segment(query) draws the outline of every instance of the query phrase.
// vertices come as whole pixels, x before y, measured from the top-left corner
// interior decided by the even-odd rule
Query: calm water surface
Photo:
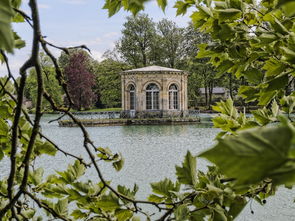
[[[112,180],[113,185],[120,184],[132,187],[135,182],[139,185],[140,189],[137,197],[144,200],[151,191],[149,183],[159,181],[167,177],[175,180],[175,164],[180,165],[188,149],[195,155],[201,152],[214,144],[213,140],[218,131],[217,129],[211,128],[210,124],[203,125],[151,126],[129,126],[97,127],[87,128],[91,138],[97,146],[108,147],[114,152],[121,152],[125,159],[125,164],[123,168],[120,172],[116,172],[111,166],[105,163],[99,164],[106,179]],[[282,188],[276,196],[267,200],[267,204],[263,207],[257,204],[253,200],[252,207],[254,214],[250,213],[249,205],[239,217],[238,220],[244,221],[269,220],[279,220],[284,221],[295,220],[295,206],[293,202],[295,195],[293,190],[289,190]],[[64,128],[58,127],[57,121],[50,124],[47,122],[57,116],[49,115],[43,117],[42,124],[43,133],[53,140],[63,149],[74,154],[88,157],[82,145],[81,131],[77,128]],[[65,169],[67,164],[74,160],[61,154],[56,157],[43,158],[36,162],[37,166],[41,166],[47,169],[48,174],[56,170],[61,170]],[[197,166],[200,170],[205,170],[208,163],[202,159],[198,159]],[[98,179],[97,175],[93,169],[87,172],[87,179]]]

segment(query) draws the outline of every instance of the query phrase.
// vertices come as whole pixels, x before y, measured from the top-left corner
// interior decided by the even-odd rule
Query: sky
[[[56,45],[64,47],[75,46],[85,44],[90,48],[92,57],[101,62],[103,53],[107,50],[114,48],[115,43],[120,37],[126,17],[132,14],[121,10],[120,12],[109,18],[107,10],[102,9],[105,0],[38,0],[40,13],[41,29],[43,36],[46,36],[46,40]],[[20,67],[29,56],[31,48],[32,30],[27,23],[13,24],[14,29],[26,42],[26,47],[20,50],[15,50],[14,55],[9,56],[10,65],[14,76],[18,76],[18,71]],[[176,22],[178,26],[182,27],[186,26],[189,21],[189,14],[182,16],[176,16],[176,9],[173,8],[174,0],[168,0],[168,6],[165,13],[157,6],[156,0],[152,0],[146,4],[145,12],[152,18],[155,23],[165,18]],[[26,13],[30,14],[28,4],[28,0],[23,0],[22,8]],[[4,64],[0,65],[0,76],[4,76],[7,72]],[[53,53],[59,57],[60,51],[52,48]]]

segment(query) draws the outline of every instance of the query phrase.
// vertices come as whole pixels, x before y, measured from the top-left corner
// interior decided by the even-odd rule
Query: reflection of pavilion
[[[121,73],[122,93],[122,108],[126,115],[126,117],[130,117],[134,116],[139,117],[158,117],[181,116],[186,115],[187,109],[187,78],[188,74],[184,71],[180,70],[157,66],[150,66],[142,68],[125,71]]]

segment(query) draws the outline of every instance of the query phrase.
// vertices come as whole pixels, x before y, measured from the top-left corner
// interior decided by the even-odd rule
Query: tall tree
[[[59,84],[58,81],[55,76],[55,72],[53,64],[48,56],[47,57],[44,53],[40,53],[40,64],[42,67],[42,72],[43,78],[47,80],[45,81],[44,82],[44,86],[46,91],[51,94],[51,96],[54,101],[57,105],[62,105],[63,103],[62,95],[63,95],[62,89]],[[37,88],[36,71],[33,69],[31,69],[27,78],[27,82],[24,93],[25,93],[26,98],[32,101],[33,106],[37,105],[36,104],[37,96]],[[51,108],[50,104],[45,100],[43,100],[43,108],[46,110],[50,110]]]
[[[146,66],[151,63],[149,56],[151,53],[154,40],[154,36],[156,35],[155,25],[151,18],[150,18],[145,14],[140,14],[135,17],[127,17],[127,21],[123,24],[124,28],[122,31],[122,38],[118,41],[116,46],[121,54],[123,59],[128,63],[136,67]]]
[[[157,41],[160,46],[160,50],[162,50],[161,56],[163,56],[159,58],[165,61],[164,62],[165,66],[168,66],[173,68],[176,66],[177,62],[181,55],[180,47],[183,39],[183,29],[179,28],[176,24],[176,23],[167,19],[162,19],[164,20],[159,21],[157,25],[157,30],[160,40],[161,41]]]
[[[211,64],[207,64],[209,58],[196,58],[197,54],[199,50],[198,45],[202,43],[207,43],[211,42],[210,36],[201,32],[194,27],[192,23],[191,23],[185,28],[184,32],[183,39],[181,47],[182,49],[181,56],[181,64],[182,68],[188,70],[190,74],[189,76],[188,83],[189,99],[191,104],[198,104],[201,99],[199,92],[199,88],[203,87],[205,94],[205,106],[210,109],[212,102],[212,98],[213,88],[218,85],[219,87],[220,82],[216,81],[216,72]]]
[[[130,68],[126,63],[121,62],[112,60],[113,59],[107,59],[100,62],[95,65],[95,71],[97,86],[97,93],[99,96],[99,103],[104,107],[110,108],[111,107],[120,107],[121,105],[121,81],[120,72],[121,72]]]
[[[64,69],[64,72],[67,80],[70,96],[74,103],[76,109],[80,110],[83,108],[88,109],[94,104],[95,100],[95,94],[93,90],[95,83],[95,75],[89,71],[89,57],[84,54],[86,53],[75,52],[70,54],[69,60],[67,64]]]

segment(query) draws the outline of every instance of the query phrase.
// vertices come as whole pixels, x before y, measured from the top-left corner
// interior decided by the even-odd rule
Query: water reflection
[[[187,133],[187,126],[183,125],[143,125],[137,126],[139,125],[135,125],[131,126],[124,126],[121,128],[122,130],[123,135],[132,135],[132,134],[136,136],[139,135],[151,135],[149,136],[157,135],[161,134],[162,136],[167,135],[176,134],[174,133],[180,134]]]
[[[125,159],[125,164],[122,170],[118,173],[112,168],[110,164],[102,163],[99,164],[107,180],[112,180],[113,185],[120,184],[132,187],[135,182],[140,186],[138,197],[144,200],[151,191],[149,183],[158,181],[167,177],[175,180],[175,164],[180,165],[188,149],[195,155],[205,150],[214,144],[214,139],[219,130],[212,127],[212,123],[209,122],[210,116],[205,116],[201,124],[181,125],[120,126],[104,127],[93,127],[87,128],[91,138],[97,146],[108,147],[114,152],[121,152]],[[281,189],[279,193],[273,198],[267,199],[268,203],[263,207],[253,203],[252,208],[255,212],[254,216],[250,213],[250,209],[247,209],[240,215],[238,220],[245,221],[273,220],[284,221],[294,220],[295,207],[292,203],[294,196],[292,190]],[[57,117],[53,115],[45,115],[41,122],[44,133],[59,145],[63,149],[76,155],[87,157],[86,152],[83,147],[83,141],[82,134],[79,128],[66,128],[58,127],[57,121],[48,125],[48,121]],[[66,169],[67,164],[74,161],[72,159],[60,154],[55,157],[44,156],[36,161],[36,168],[41,167],[46,168],[47,175],[57,170],[61,170]],[[208,162],[202,159],[197,159],[197,168],[204,171]],[[86,179],[98,180],[97,173],[91,169],[87,172]],[[2,174],[6,171],[2,161],[0,164],[0,169]]]

